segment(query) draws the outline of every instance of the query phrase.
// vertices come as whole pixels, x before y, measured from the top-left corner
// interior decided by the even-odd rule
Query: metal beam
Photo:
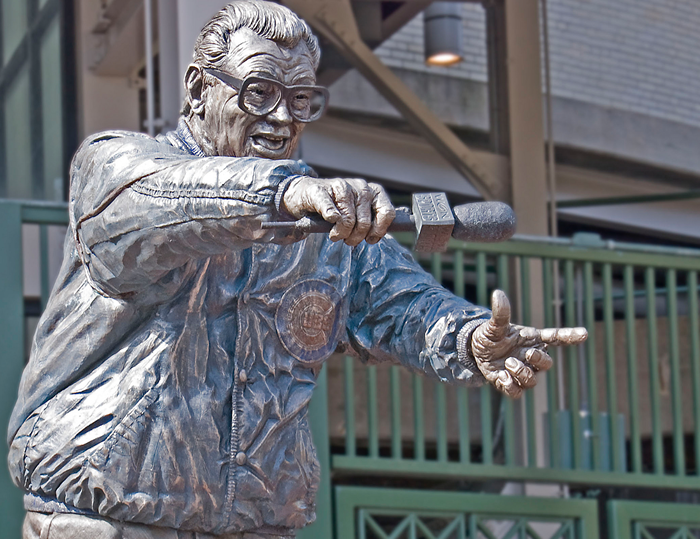
[[[323,36],[386,98],[420,134],[426,138],[437,151],[469,181],[473,184],[483,197],[488,200],[508,198],[507,186],[490,175],[477,157],[444,123],[437,118],[415,94],[386,66],[377,57],[362,40],[355,20],[350,0],[282,0],[282,3],[288,6],[312,25],[317,32]]]
[[[432,0],[417,0],[410,2],[405,2],[402,6],[398,8],[382,21],[382,39],[385,40],[392,36],[396,32],[432,3]]]
[[[674,193],[669,193],[646,195],[601,198],[579,199],[560,201],[556,203],[558,209],[568,208],[589,207],[613,205],[621,205],[647,203],[665,202],[674,201],[695,199],[700,198],[700,190],[691,190]]]

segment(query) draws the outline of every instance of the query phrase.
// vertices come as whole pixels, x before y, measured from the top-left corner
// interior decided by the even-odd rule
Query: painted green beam
[[[694,504],[666,503],[639,501],[613,500],[608,502],[608,522],[609,536],[618,539],[633,539],[632,522],[640,522],[651,527],[679,527],[684,525],[700,528],[700,515],[699,506]]]
[[[540,241],[532,241],[529,236],[526,240],[517,238],[508,242],[496,243],[467,243],[451,239],[448,245],[448,250],[462,249],[466,252],[481,252],[487,254],[502,254],[579,261],[583,262],[587,261],[659,268],[673,268],[679,270],[700,270],[700,249],[675,249],[653,246],[636,246],[636,250],[631,248],[632,244],[626,244],[615,242],[604,242],[607,248],[597,248],[581,245],[565,240],[554,242],[547,238],[539,238]],[[412,243],[413,233],[401,232],[392,235],[400,242],[405,245]]]
[[[695,476],[680,476],[659,474],[645,474],[602,472],[597,471],[520,467],[496,465],[468,464],[456,462],[442,462],[426,460],[419,461],[411,460],[397,460],[386,458],[371,459],[365,458],[351,458],[336,454],[332,459],[332,469],[337,473],[346,472],[356,475],[360,473],[371,475],[402,476],[440,478],[494,479],[512,481],[525,481],[547,483],[561,483],[585,485],[617,486],[663,488],[682,490],[700,490],[700,478]]]
[[[23,274],[22,258],[21,209],[19,204],[0,200],[0,228],[2,232],[0,239],[0,310],[0,342],[2,346],[0,353],[0,365],[2,369],[0,380],[0,428],[4,438],[8,423],[17,395],[17,390],[24,365],[24,307],[22,291]],[[7,446],[3,441],[0,445],[0,520],[6,537],[20,537],[23,517],[22,493],[13,483],[6,465],[8,452]]]
[[[422,516],[431,516],[439,518],[454,518],[455,514],[464,513],[488,515],[489,518],[499,518],[510,520],[514,517],[542,520],[566,518],[578,520],[580,532],[577,536],[583,539],[596,539],[600,538],[597,505],[597,500],[543,498],[518,496],[505,497],[493,494],[435,491],[430,491],[429,495],[423,490],[357,487],[353,486],[337,486],[335,490],[337,522],[336,529],[338,539],[353,539],[366,536],[358,528],[357,510],[389,516],[408,516],[412,513]],[[397,527],[391,537],[396,537]]]
[[[69,225],[68,214],[68,204],[57,202],[59,203],[36,201],[20,201],[18,202],[12,202],[21,206],[21,218],[23,223],[28,224]]]

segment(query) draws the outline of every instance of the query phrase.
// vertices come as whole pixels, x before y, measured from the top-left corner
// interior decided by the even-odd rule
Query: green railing
[[[507,400],[488,388],[469,389],[436,383],[391,365],[366,367],[350,359],[331,360],[324,370],[309,413],[323,471],[323,482],[318,497],[318,521],[299,537],[332,537],[332,484],[348,474],[457,479],[461,478],[700,489],[700,350],[698,316],[698,278],[700,251],[605,243],[590,236],[572,241],[522,238],[502,244],[476,245],[452,242],[447,253],[419,259],[449,288],[475,302],[487,305],[490,291],[498,286],[509,293],[518,323],[584,325],[591,331],[587,344],[556,356],[555,366],[522,401]],[[22,223],[39,225],[40,306],[44,306],[49,293],[48,226],[67,224],[66,205],[0,200],[0,335],[3,369],[0,385],[0,416],[5,426],[16,397],[17,386],[25,358],[25,320],[27,301],[23,293]],[[20,491],[11,485],[5,465],[0,467],[0,520],[9,537],[18,537],[22,516]],[[457,516],[448,525],[472,524],[491,511]],[[414,514],[410,526],[419,526],[420,514]],[[3,443],[0,462],[6,461],[7,449]],[[400,241],[410,244],[410,237],[399,236]]]
[[[505,289],[514,305],[515,321],[525,324],[587,326],[590,336],[586,344],[555,353],[555,366],[540,378],[539,388],[518,402],[502,397],[488,387],[474,389],[450,386],[405,373],[399,366],[360,367],[348,357],[329,371],[330,424],[329,433],[333,447],[332,466],[334,473],[394,475],[421,477],[468,478],[700,489],[697,467],[700,462],[700,348],[698,336],[698,272],[700,268],[700,251],[603,242],[597,236],[583,235],[571,240],[522,237],[502,244],[467,244],[453,241],[445,254],[420,259],[438,279],[457,294],[487,305],[492,288]],[[399,236],[400,241],[410,243],[410,237]]]
[[[608,504],[608,532],[610,538],[621,539],[694,539],[700,536],[700,510],[698,505],[678,503],[666,503],[612,500]]]
[[[340,539],[386,539],[403,538],[448,539],[494,539],[511,538],[538,539],[546,537],[552,539],[600,539],[597,509],[595,500],[573,500],[451,492],[444,492],[411,490],[338,486],[335,490],[335,503],[337,519],[335,538]]]
[[[39,264],[40,296],[38,300],[44,307],[50,291],[49,263],[48,250],[49,226],[54,225],[66,226],[68,222],[66,205],[58,203],[26,202],[0,200],[0,306],[0,334],[2,374],[0,378],[0,423],[3,435],[7,429],[7,423],[16,399],[19,381],[26,357],[25,342],[25,300],[23,292],[23,277],[25,270],[23,262],[22,224],[39,225],[38,259]],[[21,536],[21,526],[23,515],[21,492],[11,482],[7,468],[7,444],[3,442],[0,446],[0,514],[4,536],[13,538]]]
[[[4,372],[0,379],[0,423],[2,433],[6,432],[9,418],[16,399],[21,373],[28,355],[26,343],[32,329],[27,318],[36,317],[46,304],[51,289],[49,249],[49,227],[68,225],[67,204],[32,201],[0,200],[0,279],[0,341],[2,348],[0,359]],[[324,472],[318,494],[318,519],[314,525],[300,532],[299,539],[332,536],[332,516],[329,448],[325,429],[316,427],[314,435],[318,449],[318,456]],[[20,537],[23,514],[21,491],[12,483],[5,463],[7,459],[7,445],[3,441],[0,445],[0,519],[3,531],[1,536],[11,538]],[[38,242],[34,247],[39,250],[29,257],[39,264],[39,293],[37,298],[24,298],[23,277],[30,268],[24,267],[27,258],[23,248],[23,225],[38,226]],[[311,424],[324,425],[328,423],[326,396],[325,392],[319,392],[312,400],[309,413]],[[325,386],[325,371],[319,378],[319,385]],[[38,303],[38,310],[33,304]]]

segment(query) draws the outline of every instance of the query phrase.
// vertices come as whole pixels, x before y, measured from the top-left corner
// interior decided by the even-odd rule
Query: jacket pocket
[[[118,455],[129,460],[132,467],[135,456],[139,454],[138,448],[144,441],[144,435],[150,421],[150,408],[158,398],[160,391],[158,387],[152,387],[141,397],[126,415],[122,421],[118,423],[114,429],[97,451],[90,454],[87,460],[91,465],[97,468],[103,468],[109,459]],[[120,471],[126,473],[126,467]]]

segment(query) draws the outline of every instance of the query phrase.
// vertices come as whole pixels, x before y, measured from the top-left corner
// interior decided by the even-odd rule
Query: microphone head
[[[455,221],[455,226],[451,236],[457,239],[467,242],[480,242],[487,243],[505,241],[512,237],[516,229],[516,217],[511,207],[501,202],[476,202],[457,206],[453,210]]]

